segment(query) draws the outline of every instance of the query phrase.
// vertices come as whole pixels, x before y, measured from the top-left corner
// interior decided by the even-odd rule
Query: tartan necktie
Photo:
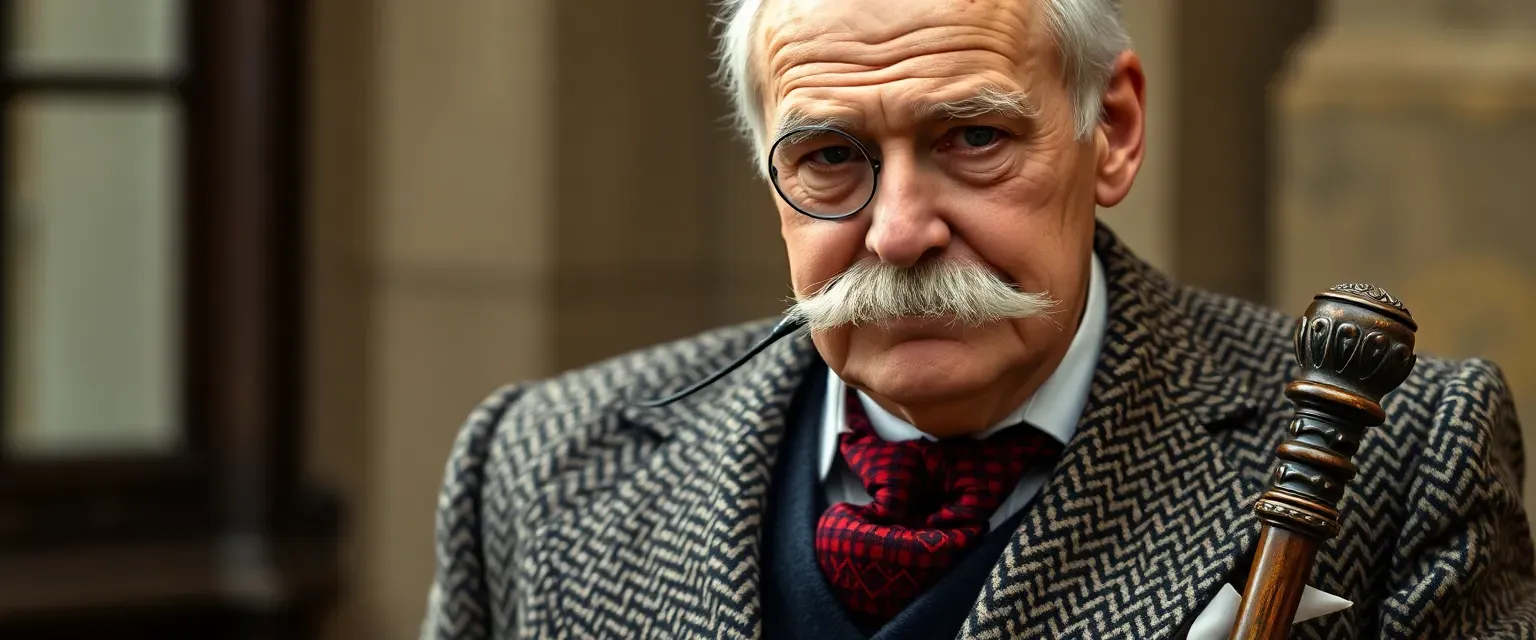
[[[846,399],[849,430],[840,435],[839,449],[850,469],[857,475],[873,500],[863,507],[841,502],[832,506],[819,518],[815,541],[819,564],[832,590],[861,626],[878,629],[939,579],[986,535],[989,519],[1027,471],[1055,459],[1060,446],[1042,431],[1027,425],[1009,427],[983,440],[966,437],[937,440],[884,441],[876,434],[854,391],[850,389]]]

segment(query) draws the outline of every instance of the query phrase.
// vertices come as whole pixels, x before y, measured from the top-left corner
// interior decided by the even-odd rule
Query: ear
[[[1145,120],[1145,80],[1140,60],[1135,52],[1126,50],[1115,59],[1113,71],[1102,98],[1102,116],[1095,135],[1097,180],[1095,196],[1099,206],[1111,207],[1119,203],[1128,193],[1143,159]]]

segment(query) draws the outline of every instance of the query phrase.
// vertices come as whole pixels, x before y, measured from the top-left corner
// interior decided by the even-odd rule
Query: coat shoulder
[[[1478,474],[1476,486],[1492,487],[1519,495],[1524,475],[1524,451],[1519,421],[1510,387],[1502,370],[1494,361],[1483,358],[1455,359],[1420,354],[1408,380],[1383,401],[1388,420],[1384,426],[1388,437],[1396,436],[1421,449],[1424,460],[1436,467],[1448,465]]]
[[[716,328],[687,337],[621,354],[542,379],[509,384],[499,389],[475,408],[460,434],[457,450],[486,449],[488,464],[506,474],[530,464],[560,465],[567,456],[559,452],[578,451],[626,429],[620,413],[636,401],[662,396],[686,386],[735,359],[769,331],[776,320],[768,319]]]
[[[1216,360],[1228,373],[1243,380],[1245,386],[1269,408],[1290,409],[1282,393],[1286,384],[1295,378],[1294,329],[1303,309],[1288,313],[1250,301],[1188,287],[1181,287],[1182,302],[1191,321],[1191,338]],[[1382,403],[1388,417],[1385,429],[1410,438],[1424,437],[1431,427],[1473,429],[1492,434],[1504,419],[1513,417],[1513,406],[1504,374],[1495,362],[1484,358],[1454,359],[1421,352],[1410,375],[1400,387],[1387,395]]]
[[[1517,492],[1525,473],[1520,428],[1507,382],[1500,368],[1489,359],[1454,359],[1421,352],[1407,380],[1382,400],[1387,422],[1366,432],[1355,459],[1362,476],[1382,476],[1372,481],[1359,480],[1361,490],[1399,494],[1407,492],[1415,474],[1430,465],[1451,464],[1468,466],[1478,472],[1479,480]],[[1293,331],[1303,309],[1288,313],[1238,298],[1180,286],[1175,294],[1189,324],[1190,338],[1230,376],[1240,381],[1260,412],[1252,422],[1229,431],[1225,444],[1245,475],[1258,484],[1267,482],[1274,465],[1274,449],[1284,438],[1296,409],[1284,395],[1285,386],[1297,377]]]
[[[1271,404],[1277,400],[1283,401],[1282,392],[1285,383],[1293,373],[1294,359],[1292,344],[1292,331],[1298,315],[1285,313],[1277,309],[1235,297],[1181,285],[1177,289],[1180,303],[1190,324],[1190,337],[1200,350],[1209,355],[1229,375],[1240,381],[1242,386],[1264,400],[1261,404]]]

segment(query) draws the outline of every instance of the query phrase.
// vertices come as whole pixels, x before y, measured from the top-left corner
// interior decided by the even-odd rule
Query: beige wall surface
[[[547,282],[554,184],[548,155],[552,131],[550,2],[471,0],[448,3],[378,0],[316,4],[313,16],[314,74],[312,84],[314,267],[312,450],[316,475],[345,491],[350,508],[349,593],[333,637],[383,639],[415,637],[430,579],[435,498],[452,438],[472,406],[502,383],[545,375],[550,369]]]

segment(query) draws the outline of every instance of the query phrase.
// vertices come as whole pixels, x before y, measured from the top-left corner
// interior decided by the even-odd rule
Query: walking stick
[[[1294,343],[1299,372],[1297,379],[1287,385],[1285,393],[1296,409],[1288,431],[1290,438],[1276,448],[1278,463],[1269,486],[1253,508],[1262,522],[1255,556],[1230,638],[1245,640],[1280,640],[1287,637],[1319,545],[1341,530],[1337,505],[1357,469],[1351,461],[1366,428],[1385,422],[1380,398],[1403,383],[1413,368],[1416,324],[1403,304],[1378,286],[1345,283],[1318,294],[1296,325]]]

